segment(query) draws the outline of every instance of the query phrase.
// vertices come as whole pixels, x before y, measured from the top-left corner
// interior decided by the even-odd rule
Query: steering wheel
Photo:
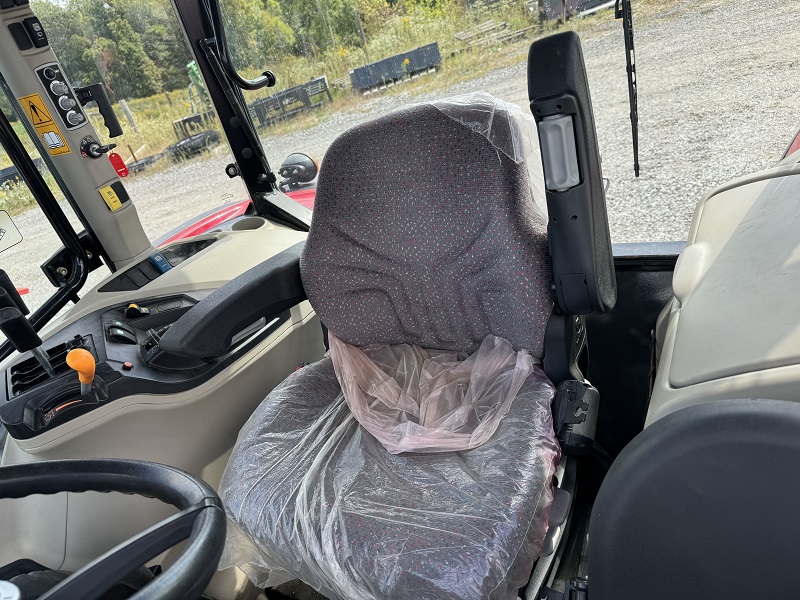
[[[225,540],[226,520],[220,499],[212,488],[203,481],[175,468],[146,461],[98,459],[48,461],[0,467],[0,499],[21,498],[35,494],[54,494],[64,492],[118,492],[155,498],[178,507],[179,512],[120,544],[74,573],[42,596],[39,600],[96,600],[123,577],[181,541],[189,540],[181,555],[172,566],[132,596],[130,600],[173,600],[198,598],[210,580],[219,562]]]

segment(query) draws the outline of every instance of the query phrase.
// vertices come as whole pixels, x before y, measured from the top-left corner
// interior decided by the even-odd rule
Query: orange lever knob
[[[79,380],[82,384],[91,384],[94,380],[96,364],[94,358],[90,352],[81,348],[77,348],[72,350],[67,354],[66,361],[69,367],[78,372]]]

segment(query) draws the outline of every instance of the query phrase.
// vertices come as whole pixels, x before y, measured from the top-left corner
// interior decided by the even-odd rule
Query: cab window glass
[[[227,178],[225,167],[233,158],[173,10],[168,0],[67,0],[56,2],[33,0],[32,8],[45,26],[50,43],[71,83],[75,87],[103,82],[123,131],[122,136],[111,139],[96,105],[88,104],[87,113],[102,142],[117,144],[115,149],[131,173],[123,182],[136,206],[145,231],[151,240],[155,240],[202,214],[230,202],[247,200],[248,194],[241,180]]]
[[[19,289],[26,304],[32,312],[39,308],[57,290],[44,274],[40,266],[63,245],[4,149],[0,146],[0,212],[0,221],[10,219],[22,239],[9,247],[9,240],[16,237],[14,230],[0,225],[0,268],[6,271],[15,285]],[[11,104],[4,95],[0,101],[0,107],[20,139],[65,213],[76,232],[83,228],[74,212],[64,198],[54,179],[15,113],[10,111]],[[95,273],[92,281],[99,281],[99,273]]]

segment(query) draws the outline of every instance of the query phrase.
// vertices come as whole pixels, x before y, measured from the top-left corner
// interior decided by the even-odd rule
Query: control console
[[[132,395],[143,394],[158,396],[179,393],[205,382],[291,318],[289,311],[220,358],[207,360],[166,353],[159,345],[160,338],[176,321],[202,298],[204,294],[163,297],[116,305],[85,316],[45,341],[42,348],[47,355],[55,375],[49,375],[35,357],[27,352],[6,369],[0,392],[0,420],[13,438],[20,439],[32,438],[107,404]],[[81,387],[84,382],[68,363],[68,355],[76,350],[88,352],[96,362],[94,387]]]
[[[67,130],[79,128],[86,122],[86,117],[83,111],[58,63],[53,62],[36,69],[36,73],[44,88],[48,94]],[[37,115],[35,105],[31,104],[30,107],[34,112],[31,119],[35,126],[44,119],[50,117],[41,114]]]

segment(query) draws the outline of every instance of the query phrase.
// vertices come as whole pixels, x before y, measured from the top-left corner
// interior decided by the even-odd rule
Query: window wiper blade
[[[631,109],[630,115],[632,131],[635,176],[639,178],[640,168],[639,164],[638,137],[638,99],[634,39],[634,33],[631,0],[615,0],[615,19],[623,19],[623,27],[625,43],[630,107]]]

